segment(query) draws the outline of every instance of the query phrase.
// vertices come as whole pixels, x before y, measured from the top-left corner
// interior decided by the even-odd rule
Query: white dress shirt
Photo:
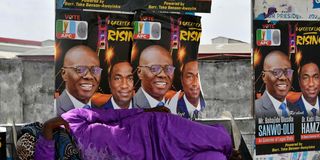
[[[199,99],[197,107],[196,107],[188,101],[188,100],[185,95],[184,93],[183,98],[184,99],[186,106],[187,110],[191,118],[193,116],[193,112],[196,110],[200,112],[201,110],[200,99]]]
[[[157,106],[160,102],[163,102],[165,105],[165,99],[164,98],[160,101],[159,101],[155,99],[146,92],[143,88],[144,87],[141,87],[142,91],[146,97],[148,101],[151,108],[153,108]]]
[[[89,100],[87,104],[85,104],[81,102],[74,97],[66,90],[66,92],[69,97],[75,108],[82,108],[86,105],[90,105],[88,106],[92,107],[91,103],[91,99]]]
[[[111,97],[111,102],[113,106],[114,109],[122,109],[122,108],[118,106],[113,97]],[[128,109],[132,109],[132,102],[131,100],[128,108]]]
[[[282,110],[279,108],[282,103],[285,103],[286,105],[286,110],[288,114],[289,117],[290,115],[290,113],[287,106],[288,105],[286,99],[282,102],[279,101],[269,94],[267,90],[266,92],[272,103],[274,107],[277,112],[278,116],[282,116]]]
[[[317,110],[316,115],[320,114],[319,113],[319,105],[318,98],[317,96],[316,103],[314,106],[309,103],[309,102],[305,100],[304,96],[302,94],[302,99],[305,107],[308,114],[309,115],[313,116],[313,113],[310,111],[314,108]]]

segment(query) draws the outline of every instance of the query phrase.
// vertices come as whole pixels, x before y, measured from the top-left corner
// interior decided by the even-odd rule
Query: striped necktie
[[[283,117],[288,117],[288,113],[286,109],[286,104],[284,103],[282,103],[279,108],[280,110],[281,108],[282,114]]]
[[[199,111],[198,110],[194,110],[193,115],[193,119],[197,119],[198,117]]]
[[[317,109],[316,108],[312,108],[311,111],[314,117],[315,115],[316,117]]]

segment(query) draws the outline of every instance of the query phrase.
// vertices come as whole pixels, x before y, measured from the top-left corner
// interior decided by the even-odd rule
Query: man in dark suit
[[[319,112],[320,108],[319,103],[319,96],[318,96],[320,89],[319,71],[319,67],[317,63],[312,61],[306,61],[301,64],[301,68],[299,74],[299,83],[302,94],[298,101],[295,104],[300,107],[300,110],[304,112],[304,116],[313,116],[320,115]]]
[[[264,60],[262,77],[264,82],[266,86],[266,90],[262,96],[255,101],[255,111],[257,117],[273,117],[282,116],[287,117],[292,115],[299,111],[298,107],[295,106],[286,100],[286,97],[291,87],[293,71],[291,68],[291,64],[289,60],[287,55],[280,51],[276,50],[271,52],[266,56]]]
[[[174,73],[174,68],[172,58],[168,50],[158,45],[151,45],[144,49],[140,55],[139,64],[137,72],[138,76],[141,81],[141,86],[135,95],[133,99],[133,108],[151,108],[163,105],[165,104],[164,96],[171,87],[173,79]]]
[[[86,46],[82,45],[78,45],[69,49],[65,55],[62,69],[61,70],[61,74],[66,87],[60,96],[56,99],[56,103],[55,108],[56,108],[57,116],[59,116],[63,113],[68,111],[74,108],[81,108],[83,107],[88,108],[92,107],[90,99],[97,89],[99,85],[101,76],[101,72],[100,63],[97,54],[90,48]]]
[[[111,108],[114,109],[131,109],[132,107],[133,88],[134,84],[133,77],[133,69],[129,62],[123,61],[115,64],[111,66],[108,72],[108,79],[110,90],[111,90],[112,96],[107,102],[107,103],[102,106],[102,108],[107,109]]]
[[[192,119],[198,118],[198,112],[203,111],[205,104],[203,98],[201,98],[200,94],[201,94],[199,76],[198,64],[197,60],[193,60],[184,64],[181,71],[181,83],[183,88],[184,94],[178,101],[177,110],[177,114],[185,118]]]

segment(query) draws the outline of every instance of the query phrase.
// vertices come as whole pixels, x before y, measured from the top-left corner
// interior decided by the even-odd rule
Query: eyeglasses
[[[101,75],[101,73],[103,69],[97,66],[90,66],[92,67],[86,66],[76,66],[72,67],[61,67],[64,69],[72,69],[81,76],[83,77],[84,76],[88,73],[89,70],[91,74],[95,76],[97,76]]]
[[[268,72],[272,73],[273,76],[277,78],[279,78],[284,74],[287,78],[291,78],[293,74],[294,70],[290,69],[274,68],[276,69],[270,70],[265,70],[262,72]]]
[[[156,75],[160,74],[162,70],[168,75],[173,75],[175,68],[174,66],[170,65],[160,66],[162,65],[153,65],[149,66],[138,66],[141,67],[145,67],[149,69],[151,73],[154,73],[152,74]]]

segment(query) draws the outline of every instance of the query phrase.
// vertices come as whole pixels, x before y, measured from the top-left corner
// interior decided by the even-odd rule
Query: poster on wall
[[[293,1],[287,0],[280,0],[276,1],[272,0],[253,0],[254,14],[254,19],[257,20],[319,20],[320,18],[320,7],[319,9],[320,1],[318,0],[297,0]]]
[[[57,0],[58,4],[58,7],[63,8],[73,8],[84,9],[105,10],[112,11],[131,12],[142,9],[143,10],[147,10],[159,12],[178,12],[182,13],[189,12],[199,12],[210,13],[211,9],[211,0],[176,0],[172,1],[160,0],[156,1],[152,0],[133,0],[135,1],[129,0]]]
[[[131,58],[131,62],[134,68],[137,72],[135,79],[136,83],[136,95],[141,93],[142,88],[149,94],[162,99],[165,97],[170,100],[166,101],[168,106],[170,106],[171,113],[178,114],[185,118],[194,119],[198,117],[198,112],[203,111],[205,107],[205,103],[201,91],[201,84],[199,78],[199,74],[197,56],[201,33],[201,26],[200,17],[191,15],[159,14],[143,11],[135,14],[134,21],[134,38]],[[152,72],[154,78],[146,78],[148,70]],[[155,53],[150,57],[149,52]],[[143,100],[137,99],[135,103]]]
[[[194,119],[198,118],[198,113],[204,110],[205,104],[201,88],[197,58],[198,50],[201,34],[201,26],[200,17],[190,15],[168,14],[163,14],[146,11],[141,11],[134,14],[123,14],[67,9],[56,9],[56,31],[55,35],[56,39],[55,68],[56,73],[55,92],[57,114],[59,115],[73,108],[74,101],[79,102],[79,107],[85,107],[87,103],[91,107],[96,107],[120,109],[129,108],[145,108],[156,107],[158,104],[147,103],[146,99],[138,98],[141,92],[159,101],[163,101],[164,105],[170,108],[171,112],[182,116],[189,119]],[[166,58],[153,56],[157,50],[168,54]],[[142,60],[141,55],[145,52],[152,53],[152,56],[147,56]],[[67,100],[71,105],[65,105]],[[145,103],[139,105],[140,101]],[[143,92],[140,88],[144,88]]]
[[[132,14],[121,14],[94,12],[75,10],[62,10],[56,9],[56,20],[55,35],[56,39],[55,66],[55,90],[56,92],[55,97],[57,101],[57,114],[65,112],[68,108],[63,108],[61,102],[63,102],[66,97],[73,97],[81,102],[85,104],[91,101],[91,97],[97,93],[100,93],[98,97],[105,97],[100,100],[102,106],[110,98],[111,92],[111,76],[110,74],[113,66],[119,62],[125,62],[130,66],[130,55],[132,46],[133,34],[132,20],[133,16]],[[128,93],[127,97],[133,97],[132,89]],[[82,79],[78,78],[80,74],[83,78]],[[79,74],[77,77],[75,73]],[[100,96],[100,94],[104,95],[106,96]]]
[[[320,21],[283,21],[271,22],[254,20],[253,25],[254,61],[255,79],[254,83],[255,87],[255,105],[254,105],[256,120],[256,154],[261,155],[285,153],[290,156],[303,156],[309,159],[317,153],[311,151],[319,150],[320,135],[319,98],[320,84],[319,75],[320,53]]]

